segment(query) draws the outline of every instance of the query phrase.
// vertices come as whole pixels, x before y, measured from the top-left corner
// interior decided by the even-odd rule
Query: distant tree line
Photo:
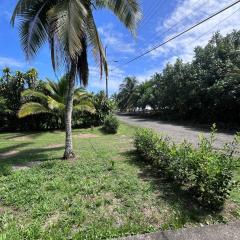
[[[39,79],[37,70],[31,69],[26,72],[17,71],[13,73],[9,68],[5,68],[3,71],[2,77],[0,77],[0,130],[15,130],[32,130],[55,129],[62,129],[65,127],[64,120],[64,112],[66,100],[67,88],[67,80],[66,76],[63,77],[58,81],[45,80],[45,81]],[[113,103],[107,99],[104,92],[96,94],[89,93],[83,88],[80,87],[75,89],[74,100],[73,123],[73,127],[83,127],[98,126],[103,124],[105,119],[113,109]]]
[[[214,34],[212,38],[205,47],[196,47],[194,51],[194,57],[192,63],[183,63],[182,59],[177,59],[174,64],[168,64],[161,73],[157,73],[148,80],[140,84],[135,77],[127,77],[123,82],[120,87],[119,93],[114,96],[118,104],[118,108],[122,111],[134,111],[139,110],[144,111],[148,106],[155,113],[164,119],[192,120],[204,123],[222,123],[225,125],[240,125],[240,31],[234,31],[224,37],[218,33]]]

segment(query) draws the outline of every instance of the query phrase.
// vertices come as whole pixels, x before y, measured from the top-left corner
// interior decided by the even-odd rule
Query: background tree
[[[181,59],[177,59],[175,63],[171,64],[167,64],[163,71],[152,76],[150,80],[131,89],[131,95],[126,89],[126,79],[123,83],[120,88],[117,99],[119,108],[125,110],[128,102],[131,102],[131,108],[140,108],[144,109],[147,105],[151,106],[155,113],[163,119],[186,120],[212,124],[213,123],[229,127],[235,126],[240,127],[240,79],[239,75],[240,63],[239,51],[240,47],[240,31],[234,31],[230,34],[228,34],[224,37],[217,33],[213,35],[208,44],[204,47],[195,47],[193,61],[189,63],[184,63]],[[134,102],[129,96],[134,96]]]
[[[123,82],[120,86],[120,91],[118,97],[118,104],[120,109],[125,111],[126,110],[132,109],[136,107],[136,91],[138,83],[137,79],[134,77],[126,77]]]
[[[28,89],[22,92],[22,97],[25,103],[21,107],[18,113],[18,117],[22,118],[33,115],[45,113],[53,115],[54,122],[57,128],[64,128],[64,114],[67,96],[68,84],[67,76],[63,76],[58,83],[49,80],[46,82],[42,83],[42,86],[40,90],[36,90]],[[92,95],[87,93],[84,89],[80,88],[76,88],[74,94],[73,109],[74,113],[86,111],[86,112],[95,113],[95,108],[93,104]]]
[[[13,26],[16,18],[20,17],[19,28],[22,45],[27,57],[29,58],[35,55],[40,47],[47,41],[49,41],[53,69],[56,70],[63,63],[69,76],[68,83],[68,90],[65,113],[66,141],[64,157],[66,159],[74,157],[72,142],[72,111],[75,81],[78,76],[82,85],[87,85],[88,81],[88,67],[87,50],[88,46],[92,47],[94,55],[100,66],[100,76],[104,70],[107,76],[108,71],[106,58],[93,16],[93,9],[97,9],[106,8],[111,10],[127,28],[134,32],[137,23],[141,16],[137,0],[121,0],[117,1],[91,0],[86,0],[82,1],[78,0],[41,0],[37,1],[33,0],[19,0],[13,13],[12,20]]]

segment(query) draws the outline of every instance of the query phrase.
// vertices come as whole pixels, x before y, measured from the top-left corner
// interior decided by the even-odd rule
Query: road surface
[[[171,123],[163,121],[146,118],[144,118],[136,116],[122,115],[118,115],[119,120],[128,124],[141,127],[150,128],[159,133],[161,133],[170,137],[176,142],[182,142],[184,139],[192,143],[196,146],[198,142],[199,135],[202,134],[209,136],[210,131],[208,130],[196,127],[179,124]],[[233,141],[234,135],[233,133],[218,132],[216,135],[216,141],[214,144],[215,148],[221,149],[225,143]]]

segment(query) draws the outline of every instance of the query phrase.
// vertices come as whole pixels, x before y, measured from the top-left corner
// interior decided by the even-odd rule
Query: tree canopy
[[[126,78],[123,83],[125,87],[120,86],[119,94],[117,95],[118,107],[123,110],[145,109],[149,105],[154,112],[164,119],[192,120],[207,123],[217,122],[226,125],[234,124],[239,126],[240,122],[240,56],[239,52],[240,48],[240,31],[234,31],[230,34],[223,36],[218,33],[214,34],[207,45],[204,47],[196,47],[194,51],[193,61],[189,63],[184,63],[181,59],[177,59],[174,64],[168,64],[161,73],[157,73],[145,82],[139,84],[135,84],[130,93],[127,90]]]

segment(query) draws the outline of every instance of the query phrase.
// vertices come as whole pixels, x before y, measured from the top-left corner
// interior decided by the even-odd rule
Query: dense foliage
[[[18,113],[19,118],[23,118],[28,116],[45,113],[52,116],[52,126],[56,125],[55,128],[64,128],[65,124],[64,117],[65,115],[66,101],[68,86],[67,76],[63,76],[58,82],[54,82],[50,80],[48,80],[41,85],[41,89],[37,90],[27,89],[22,92],[22,98],[23,104],[20,109]],[[76,88],[74,92],[73,109],[73,114],[77,116],[83,112],[95,113],[96,112],[95,108],[93,104],[93,98],[92,94],[87,93],[84,88]]]
[[[104,124],[103,128],[105,132],[112,134],[116,134],[118,130],[120,124],[118,119],[116,119],[118,118],[112,115],[108,115],[110,116],[107,116],[104,122]]]
[[[223,151],[221,152],[214,150],[213,146],[215,137],[215,129],[214,127],[211,136],[209,139],[203,136],[200,137],[199,145],[197,149],[185,141],[181,144],[175,144],[168,138],[155,134],[152,130],[146,129],[142,129],[138,130],[135,136],[135,146],[137,150],[147,162],[159,170],[168,178],[172,179],[177,183],[181,185],[190,192],[192,197],[201,205],[204,207],[216,210],[222,207],[231,190],[234,185],[233,177],[234,171],[239,163],[239,160],[234,155],[239,145],[240,135],[237,135],[232,143],[226,144]]]
[[[12,73],[9,68],[3,69],[3,75],[0,79],[0,130],[30,130],[53,129],[64,128],[64,112],[67,87],[67,83],[66,78],[62,78],[59,82],[43,81],[38,78],[38,73],[34,68],[25,73],[18,71],[16,73]],[[90,94],[81,88],[75,89],[74,101],[73,126],[77,127],[94,126],[103,125],[105,117],[111,113],[113,109],[112,101],[108,100],[103,92],[96,94]]]
[[[25,73],[18,71],[13,74],[9,68],[5,68],[3,71],[3,75],[0,79],[0,129],[14,130],[23,129],[37,129],[42,127],[48,120],[46,116],[42,115],[37,117],[31,116],[23,120],[20,119],[16,116],[21,106],[21,96],[22,92],[26,89],[36,90],[41,88],[42,81],[38,80],[38,72],[34,69],[29,70]]]
[[[115,106],[113,101],[108,99],[104,91],[100,91],[100,92],[94,95],[92,100],[94,106],[96,110],[94,114],[93,114],[89,112],[83,112],[78,114],[74,114],[73,117],[74,126],[77,127],[85,127],[100,126],[104,124],[105,118],[113,112]]]
[[[182,59],[177,59],[174,64],[168,64],[165,68],[162,73],[157,73],[148,81],[138,84],[135,78],[126,78],[120,88],[120,91],[117,97],[119,109],[125,111],[145,110],[147,106],[164,119],[194,120],[207,123],[211,123],[215,122],[226,125],[236,124],[240,124],[240,42],[240,31],[234,31],[224,37],[217,32],[205,47],[196,47],[194,51],[194,57],[192,63],[183,63]]]

